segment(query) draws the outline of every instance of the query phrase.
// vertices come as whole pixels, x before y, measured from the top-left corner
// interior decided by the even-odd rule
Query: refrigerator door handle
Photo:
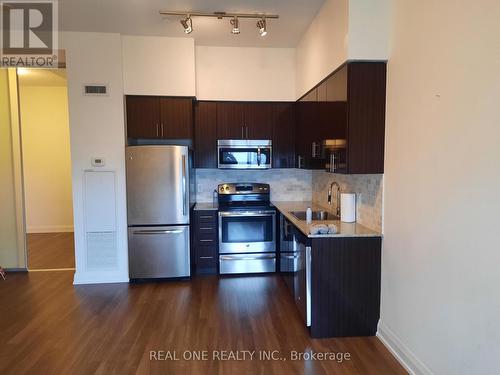
[[[186,182],[187,184],[186,177],[186,156],[182,154],[182,197],[183,203],[182,201],[183,212],[183,216],[187,216],[187,198],[186,200],[187,189]]]
[[[133,231],[133,234],[136,235],[146,235],[165,234],[179,234],[183,232],[182,230],[136,230],[138,231]]]

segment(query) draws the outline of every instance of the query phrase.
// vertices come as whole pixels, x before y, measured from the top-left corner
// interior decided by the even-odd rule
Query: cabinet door
[[[245,131],[245,135],[247,139],[269,140],[272,139],[274,118],[273,113],[273,103],[245,103],[245,125],[247,128]]]
[[[316,102],[317,100],[317,89],[316,87],[311,90],[298,101],[305,102]]]
[[[195,107],[195,126],[194,130],[195,138],[195,164],[196,168],[217,168],[217,152],[216,148],[217,128],[217,102],[198,102]]]
[[[337,71],[332,75],[325,81],[326,87],[326,101],[331,102],[347,102],[347,64],[344,67]]]
[[[386,91],[386,62],[356,62],[348,64],[348,96],[348,148],[347,153],[348,173],[355,174],[375,174],[384,172],[385,113]]]
[[[246,134],[244,120],[244,116],[245,104],[237,102],[217,102],[217,139],[246,139]]]
[[[159,99],[158,97],[150,96],[126,96],[126,103],[127,129],[127,138],[160,138],[160,122]]]
[[[275,103],[273,106],[274,117],[273,138],[273,168],[295,168],[295,126],[294,103]]]
[[[161,130],[160,128],[161,138],[170,139],[192,139],[193,133],[193,107],[191,98],[160,98],[160,114]]]

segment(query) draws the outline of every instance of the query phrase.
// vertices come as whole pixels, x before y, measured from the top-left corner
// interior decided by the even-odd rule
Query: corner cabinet
[[[296,152],[301,168],[314,169],[325,169],[329,162],[331,152],[335,153],[335,168],[331,170],[336,173],[355,174],[375,174],[384,172],[385,105],[386,99],[386,62],[360,62],[350,61],[343,65],[300,99],[297,103],[297,123]],[[324,140],[331,140],[342,141],[342,146],[331,149],[328,145],[324,147]]]
[[[193,98],[175,97],[141,96],[126,96],[127,138],[138,139],[193,139]]]

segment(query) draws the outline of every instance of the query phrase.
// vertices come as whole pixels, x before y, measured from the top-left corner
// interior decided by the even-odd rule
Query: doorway
[[[75,270],[73,223],[72,188],[67,87],[66,69],[38,69],[17,68],[19,112],[22,156],[24,203],[24,211],[26,234],[27,267],[29,271],[54,270]]]

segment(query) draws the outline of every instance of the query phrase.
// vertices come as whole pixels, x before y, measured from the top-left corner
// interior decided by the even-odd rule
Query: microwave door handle
[[[259,146],[257,149],[257,165],[260,166],[261,162],[261,151]]]

